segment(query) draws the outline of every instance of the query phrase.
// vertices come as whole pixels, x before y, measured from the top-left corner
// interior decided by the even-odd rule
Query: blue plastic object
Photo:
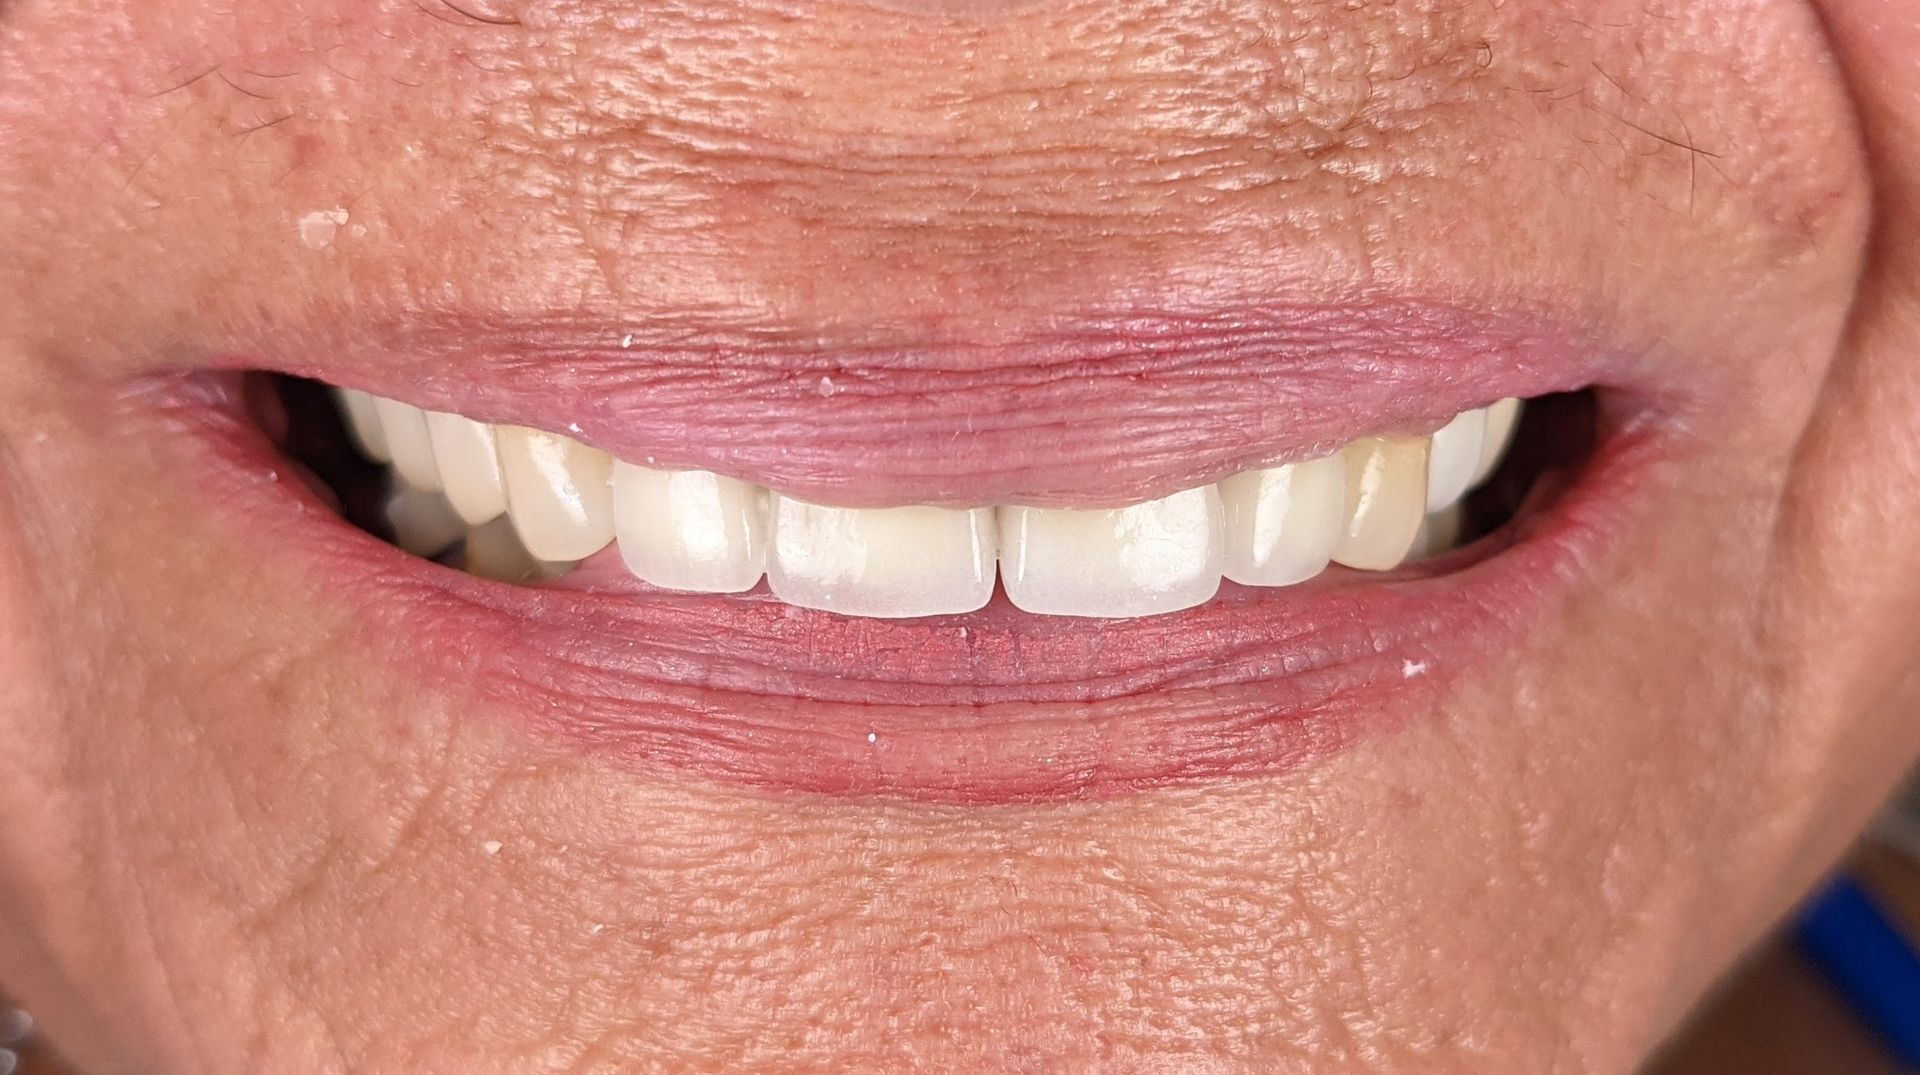
[[[1794,930],[1797,942],[1804,955],[1830,981],[1862,1021],[1882,1040],[1902,1065],[1920,1071],[1920,955],[1856,881],[1841,876],[1804,908]]]

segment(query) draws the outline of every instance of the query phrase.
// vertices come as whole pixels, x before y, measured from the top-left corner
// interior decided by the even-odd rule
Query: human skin
[[[1900,0],[1346,5],[1320,2],[772,3],[461,5],[504,26],[425,3],[10,0],[0,12],[0,604],[0,976],[84,1072],[1087,1071],[1630,1071],[1843,848],[1920,749],[1911,668],[1920,651],[1920,89],[1920,19]],[[330,583],[330,565],[218,508],[124,385],[238,351],[320,352],[376,324],[556,315],[604,325],[726,322],[774,340],[912,337],[932,321],[962,339],[1119,296],[1147,304],[1359,282],[1398,294],[1546,308],[1617,344],[1663,392],[1667,449],[1633,518],[1518,635],[1420,706],[1298,766],[995,804],[770,788],[578,750],[532,732],[510,701],[427,673]],[[349,218],[317,244],[298,223],[339,206]]]

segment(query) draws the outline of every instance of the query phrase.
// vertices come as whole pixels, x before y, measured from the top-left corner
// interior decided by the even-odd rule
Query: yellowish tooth
[[[608,454],[561,435],[524,427],[500,426],[495,434],[510,517],[523,544],[536,559],[553,562],[580,561],[605,547],[614,538],[614,515],[610,479],[613,462]]]
[[[405,483],[423,491],[438,492],[442,486],[431,443],[425,415],[419,408],[390,399],[376,397],[375,404],[392,458],[393,470]]]
[[[1428,438],[1363,438],[1344,449],[1347,482],[1346,522],[1331,559],[1349,567],[1368,570],[1389,570],[1399,565],[1410,552],[1423,520],[1427,492]]]

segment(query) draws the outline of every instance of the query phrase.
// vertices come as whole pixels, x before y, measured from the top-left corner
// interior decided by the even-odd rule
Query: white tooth
[[[394,531],[396,544],[415,555],[430,558],[438,555],[461,538],[467,527],[442,494],[422,491],[402,484],[398,486],[389,498],[385,509],[388,520]]]
[[[659,471],[616,461],[612,476],[615,525],[620,553],[630,572],[650,584],[677,590],[713,593],[734,593],[753,589],[765,571],[767,537],[766,492],[759,487],[706,471]]]
[[[772,547],[768,567],[768,584],[774,595],[787,603],[850,615],[897,618],[972,612],[984,607],[993,594],[995,547],[993,508],[964,510],[919,506],[882,509],[847,509],[818,506],[775,494],[772,509]]]
[[[1521,400],[1509,396],[1487,407],[1486,429],[1479,461],[1471,484],[1476,485],[1484,481],[1497,469],[1511,441],[1521,409]]]
[[[373,397],[359,390],[336,388],[335,393],[345,419],[348,432],[362,455],[377,463],[389,463],[392,457],[382,428]]]
[[[508,515],[527,550],[539,560],[561,562],[579,561],[602,549],[613,539],[614,529],[610,475],[613,461],[607,454],[560,435],[518,426],[498,426],[496,439],[508,504]]]
[[[375,405],[392,459],[392,466],[401,479],[417,489],[432,492],[441,490],[441,481],[435,462],[425,415],[419,408],[382,397],[375,397]]]
[[[1226,479],[1219,486],[1225,514],[1225,577],[1243,585],[1282,586],[1310,579],[1325,569],[1345,523],[1346,482],[1343,456],[1338,454],[1279,467],[1245,472]]]
[[[1479,467],[1487,421],[1487,410],[1483,408],[1461,413],[1432,434],[1425,510],[1430,514],[1451,506],[1471,487]]]
[[[1399,565],[1410,551],[1424,516],[1423,508],[1426,496],[1428,440],[1424,438],[1362,438],[1345,448],[1347,487],[1344,528],[1331,558],[1337,562],[1356,569],[1388,570]]]
[[[434,458],[445,494],[452,506],[468,524],[479,525],[497,517],[507,509],[506,496],[500,470],[493,428],[460,415],[443,412],[426,412],[426,418]]]
[[[1217,592],[1225,560],[1224,511],[1218,487],[1208,486],[1183,491],[1157,501],[1109,510],[1064,510],[1012,506],[999,508],[1001,577],[1011,603],[1029,613],[1097,617],[1135,617],[1175,611],[1206,602]]]
[[[536,560],[523,545],[509,518],[502,516],[467,531],[463,565],[467,573],[498,581],[516,583],[561,577],[575,565],[568,563],[552,563]]]

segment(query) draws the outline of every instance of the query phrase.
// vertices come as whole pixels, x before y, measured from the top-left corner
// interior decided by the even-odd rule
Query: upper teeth
[[[469,529],[468,569],[495,577],[530,577],[591,555],[617,539],[624,564],[640,579],[663,588],[708,593],[745,592],[765,577],[773,594],[788,603],[857,616],[904,617],[970,612],[988,603],[997,572],[1013,605],[1033,613],[1106,617],[1141,616],[1187,608],[1212,598],[1223,577],[1247,586],[1284,586],[1310,579],[1332,562],[1372,571],[1396,568],[1424,541],[1443,541],[1460,497],[1495,470],[1516,423],[1520,401],[1511,398],[1458,415],[1428,438],[1363,438],[1321,458],[1236,474],[1220,483],[1121,508],[1076,510],[1014,506],[966,509],[917,506],[860,510],[816,505],[707,471],[665,471],[629,464],[560,434],[514,426],[493,426],[349,390],[338,391],[349,428],[366,456],[391,465],[402,484],[390,512],[403,545],[425,553],[447,545],[449,507]],[[504,514],[525,555],[511,553]]]

